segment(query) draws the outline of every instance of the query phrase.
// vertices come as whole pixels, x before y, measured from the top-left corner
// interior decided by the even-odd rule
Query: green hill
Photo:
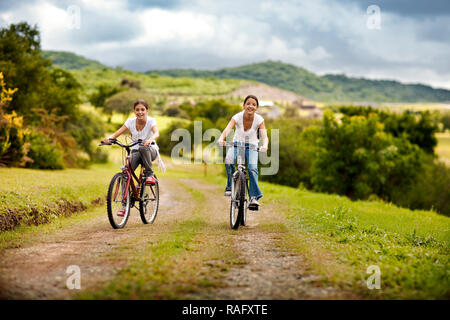
[[[88,59],[70,52],[56,51],[42,51],[43,57],[52,60],[53,64],[64,69],[69,70],[83,69],[84,68],[99,69],[108,68],[108,67],[95,60]]]
[[[437,89],[421,84],[403,84],[397,81],[385,80],[370,80],[362,78],[354,78],[341,74],[330,74],[319,76],[303,68],[277,61],[268,61],[257,63],[230,68],[225,68],[214,70],[179,69],[159,70],[152,70],[145,72],[153,78],[157,75],[169,77],[189,79],[200,78],[211,81],[213,79],[235,79],[257,81],[276,87],[294,92],[318,101],[345,102],[445,102],[450,101],[450,90]],[[97,61],[85,58],[70,52],[48,51],[42,51],[44,57],[52,60],[53,64],[62,68],[75,71],[84,69],[97,70],[114,70],[120,73],[121,71],[106,66]]]
[[[371,80],[360,78],[351,78],[344,75],[330,75],[319,76],[300,67],[275,61],[263,62],[231,68],[226,68],[210,71],[202,71],[190,69],[152,70],[146,72],[175,77],[213,77],[222,79],[233,78],[259,81],[273,86],[292,91],[315,100],[324,101],[397,102],[439,102],[450,101],[450,90],[437,89],[421,84],[403,84],[397,81],[379,80]]]

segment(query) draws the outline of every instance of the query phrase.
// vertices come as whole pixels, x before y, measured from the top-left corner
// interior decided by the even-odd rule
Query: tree
[[[121,91],[122,89],[118,87],[113,87],[106,84],[100,84],[95,92],[91,94],[88,98],[91,104],[95,107],[102,108],[104,112],[108,114],[108,123],[111,123],[112,114],[112,110],[105,108],[105,104],[107,99],[112,96]]]
[[[443,131],[447,130],[448,128],[450,131],[450,112],[445,112],[441,117],[441,121],[443,125]]]
[[[364,199],[373,194],[389,201],[394,190],[398,191],[405,188],[412,183],[422,169],[423,152],[418,146],[411,143],[404,137],[394,137],[384,131],[383,125],[376,114],[370,114],[367,118],[363,116],[343,117],[341,125],[336,121],[332,113],[327,112],[324,116],[320,137],[317,141],[318,147],[312,169],[312,182],[315,190],[345,195],[353,199]]]
[[[131,89],[124,91],[119,92],[106,99],[105,104],[104,111],[107,113],[117,112],[123,114],[125,121],[129,114],[133,111],[133,107],[135,100],[142,99],[146,101],[149,105],[149,108],[152,104],[154,99],[148,92],[131,88]]]
[[[343,113],[345,117],[349,117],[358,115],[367,118],[372,114],[378,115],[379,119],[384,125],[384,131],[396,137],[403,137],[407,139],[412,143],[417,145],[427,153],[430,154],[434,154],[434,149],[437,145],[437,141],[435,134],[438,130],[438,126],[433,119],[429,111],[419,112],[417,117],[414,113],[407,110],[400,114],[387,112],[367,107],[357,106],[340,106],[339,111]]]
[[[0,72],[0,87],[1,92],[0,101],[0,165],[12,166],[15,165],[25,165],[30,159],[26,157],[27,151],[27,146],[24,139],[25,133],[23,126],[23,119],[13,111],[9,114],[5,113],[4,109],[12,99],[13,94],[17,91],[17,88],[12,89],[6,87],[3,74],[4,73]]]
[[[42,94],[45,90],[45,85],[49,83],[49,76],[47,68],[51,66],[51,62],[42,58],[40,51],[40,40],[39,33],[36,26],[32,27],[25,23],[11,24],[9,28],[0,29],[0,67],[12,87],[17,87],[20,91],[20,95],[15,95],[5,111],[10,111],[14,110],[27,118],[26,114],[31,106],[40,106],[43,101],[41,99]]]
[[[298,187],[300,183],[307,188],[312,188],[311,179],[311,167],[314,160],[314,153],[316,146],[316,142],[320,129],[314,120],[302,118],[297,118],[293,119],[288,119],[266,120],[267,133],[271,144],[275,142],[272,138],[272,129],[278,130],[279,136],[279,172],[275,175],[260,176],[262,180],[294,187]]]
[[[70,73],[60,68],[53,68],[51,61],[43,58],[40,49],[40,38],[37,26],[32,27],[25,23],[19,23],[0,30],[0,70],[4,71],[10,85],[18,89],[18,94],[13,96],[11,102],[4,106],[4,111],[10,115],[14,111],[23,121],[23,128],[40,132],[47,136],[43,140],[38,134],[30,135],[29,139],[51,144],[48,148],[43,147],[43,153],[36,149],[37,145],[33,143],[31,148],[36,148],[32,153],[38,158],[49,150],[58,150],[64,153],[64,160],[75,167],[85,162],[78,155],[80,149],[91,155],[93,149],[86,142],[98,137],[100,130],[89,130],[89,126],[103,128],[101,122],[95,123],[86,120],[83,113],[78,106],[81,101],[79,97],[82,87]],[[61,167],[60,163],[53,166],[49,161],[58,161],[59,157],[47,157],[41,163],[46,163],[46,167],[52,168]],[[93,135],[76,134],[77,130],[91,133]]]

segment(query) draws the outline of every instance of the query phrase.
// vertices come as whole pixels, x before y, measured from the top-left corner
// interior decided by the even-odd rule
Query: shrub
[[[55,143],[40,131],[34,130],[27,136],[27,140],[30,144],[30,149],[27,155],[34,161],[27,163],[26,167],[30,168],[41,169],[64,169],[64,163],[63,158],[64,154],[61,148],[61,146]]]
[[[392,202],[404,207],[407,207],[411,209],[418,209],[433,210],[450,217],[450,169],[443,163],[436,162],[430,157],[425,163],[423,171],[418,176],[416,181],[410,186],[406,192],[394,190],[392,198]]]
[[[345,117],[360,116],[367,118],[372,114],[377,114],[380,122],[384,124],[383,130],[395,137],[403,137],[407,139],[412,143],[417,145],[427,153],[432,154],[437,144],[437,140],[434,134],[438,131],[438,127],[429,111],[422,112],[418,112],[418,116],[407,110],[400,114],[387,112],[367,107],[355,106],[340,106],[339,111],[343,113]]]
[[[353,199],[367,199],[372,193],[385,200],[390,200],[394,191],[400,192],[413,182],[422,168],[421,164],[424,154],[417,145],[412,144],[403,137],[395,138],[383,131],[383,126],[378,120],[378,116],[373,114],[366,118],[362,116],[343,117],[341,125],[335,120],[333,114],[327,112],[324,116],[324,125],[320,132],[320,137],[317,141],[318,147],[312,169],[312,182],[315,190],[345,195]]]
[[[261,176],[261,180],[269,181],[275,183],[296,187],[300,184],[307,188],[312,188],[311,177],[311,168],[314,158],[314,154],[316,146],[316,140],[318,136],[318,126],[313,126],[316,122],[309,119],[296,119],[266,120],[266,126],[270,143],[273,143],[271,134],[273,129],[279,129],[279,172],[275,175]]]
[[[27,150],[24,141],[24,135],[25,131],[23,127],[23,119],[20,117],[13,111],[9,114],[4,112],[4,107],[12,100],[12,96],[18,89],[7,89],[4,80],[3,72],[0,72],[0,89],[1,93],[0,100],[0,165],[11,166],[15,166],[24,165],[29,160],[26,156]]]
[[[450,112],[446,112],[444,113],[443,113],[440,120],[443,126],[443,131],[447,130],[448,128],[450,131]]]
[[[4,114],[0,108],[0,165],[7,166],[21,166],[30,160],[27,156],[27,146],[24,137],[26,131],[23,127],[22,121],[22,117],[19,117],[14,111],[10,114]]]

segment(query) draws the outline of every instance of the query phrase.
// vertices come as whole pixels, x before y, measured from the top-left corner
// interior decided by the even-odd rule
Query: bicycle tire
[[[249,198],[247,197],[246,197],[248,190],[248,182],[247,178],[245,174],[243,174],[244,178],[244,183],[245,187],[244,192],[244,206],[243,211],[241,217],[241,222],[240,222],[242,226],[246,226],[247,211],[248,211]]]
[[[139,209],[141,219],[144,224],[151,224],[155,221],[157,214],[159,206],[159,187],[158,180],[156,180],[154,185],[146,184],[145,181],[142,184],[140,192]],[[148,204],[154,200],[153,211],[149,217],[147,217]],[[147,201],[142,201],[146,197],[145,190],[150,190],[155,199],[147,199]]]
[[[231,199],[230,210],[230,225],[232,229],[238,229],[238,228],[242,221],[242,217],[244,209],[245,189],[245,179],[242,172],[241,172],[235,182],[233,180],[234,186]],[[237,212],[237,217],[236,214],[236,209],[238,209]],[[236,204],[237,201],[237,206]]]
[[[117,198],[118,194],[123,195],[123,186],[125,182],[123,178],[123,173],[118,173],[113,176],[108,189],[107,200],[107,212],[109,221],[111,225],[114,229],[119,229],[123,228],[126,224],[129,217],[130,211],[130,205],[131,189],[129,186],[128,195],[126,199],[121,199],[120,202],[121,204],[119,206],[125,209],[124,216],[120,219],[120,223],[117,223],[115,219],[115,215],[117,215],[117,202],[118,204]],[[120,185],[116,185],[117,182]]]

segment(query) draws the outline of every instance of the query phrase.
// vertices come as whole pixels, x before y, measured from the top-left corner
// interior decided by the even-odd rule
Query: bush
[[[418,176],[416,181],[410,186],[406,192],[401,192],[394,190],[392,198],[392,202],[398,205],[412,209],[418,209],[433,210],[450,217],[450,169],[443,163],[437,163],[430,157],[425,163],[424,169]]]
[[[189,117],[185,110],[179,108],[175,106],[174,106],[166,108],[163,112],[163,116],[164,115],[171,117],[188,118],[190,118]]]
[[[28,135],[27,135],[26,139],[30,144],[30,148],[28,154],[28,156],[34,161],[27,163],[26,167],[30,168],[41,169],[64,169],[64,160],[63,162],[64,155],[61,146],[51,141],[49,138],[39,131],[33,131]]]
[[[26,157],[27,151],[24,137],[25,133],[22,123],[22,117],[18,117],[14,111],[10,114],[4,114],[0,108],[0,165],[7,166],[22,166],[30,159]]]
[[[367,119],[363,116],[343,117],[341,125],[336,121],[333,114],[327,112],[324,116],[324,126],[320,132],[320,137],[317,141],[318,147],[312,169],[312,182],[315,190],[320,191],[345,195],[353,199],[367,199],[372,193],[385,200],[391,200],[393,192],[402,192],[414,181],[421,170],[424,154],[417,145],[412,144],[404,137],[395,138],[383,131],[383,126],[378,120],[378,116],[372,113]]]
[[[75,139],[77,144],[77,148],[79,148],[89,155],[91,161],[101,161],[104,157],[92,144],[92,140],[99,138],[103,136],[105,132],[105,125],[98,116],[92,112],[82,112],[80,111],[77,116],[76,120],[67,124],[66,131]]]
[[[450,112],[447,112],[443,113],[440,120],[443,126],[443,131],[448,130],[450,130]]]
[[[261,176],[261,180],[296,187],[300,184],[307,188],[312,188],[311,177],[311,167],[314,159],[314,155],[319,127],[313,126],[316,122],[311,119],[297,119],[265,120],[270,143],[274,143],[271,136],[272,129],[279,129],[279,172],[275,175]]]
[[[6,88],[6,85],[4,81],[4,77],[2,72],[0,72],[0,90],[1,94],[0,99],[0,165],[9,166],[15,166],[24,165],[29,160],[26,156],[27,150],[24,141],[24,137],[25,131],[23,127],[23,118],[19,116],[13,110],[10,114],[4,113],[4,107],[7,106],[12,99],[12,95],[18,90],[16,89]]]
[[[438,131],[438,127],[429,111],[422,112],[418,112],[418,116],[407,110],[400,114],[386,112],[368,107],[354,106],[340,106],[339,111],[343,113],[346,118],[354,116],[362,116],[367,118],[372,114],[376,114],[380,122],[384,124],[383,130],[395,137],[403,137],[407,139],[412,143],[417,145],[427,153],[432,154],[437,144],[437,140],[434,134]]]

